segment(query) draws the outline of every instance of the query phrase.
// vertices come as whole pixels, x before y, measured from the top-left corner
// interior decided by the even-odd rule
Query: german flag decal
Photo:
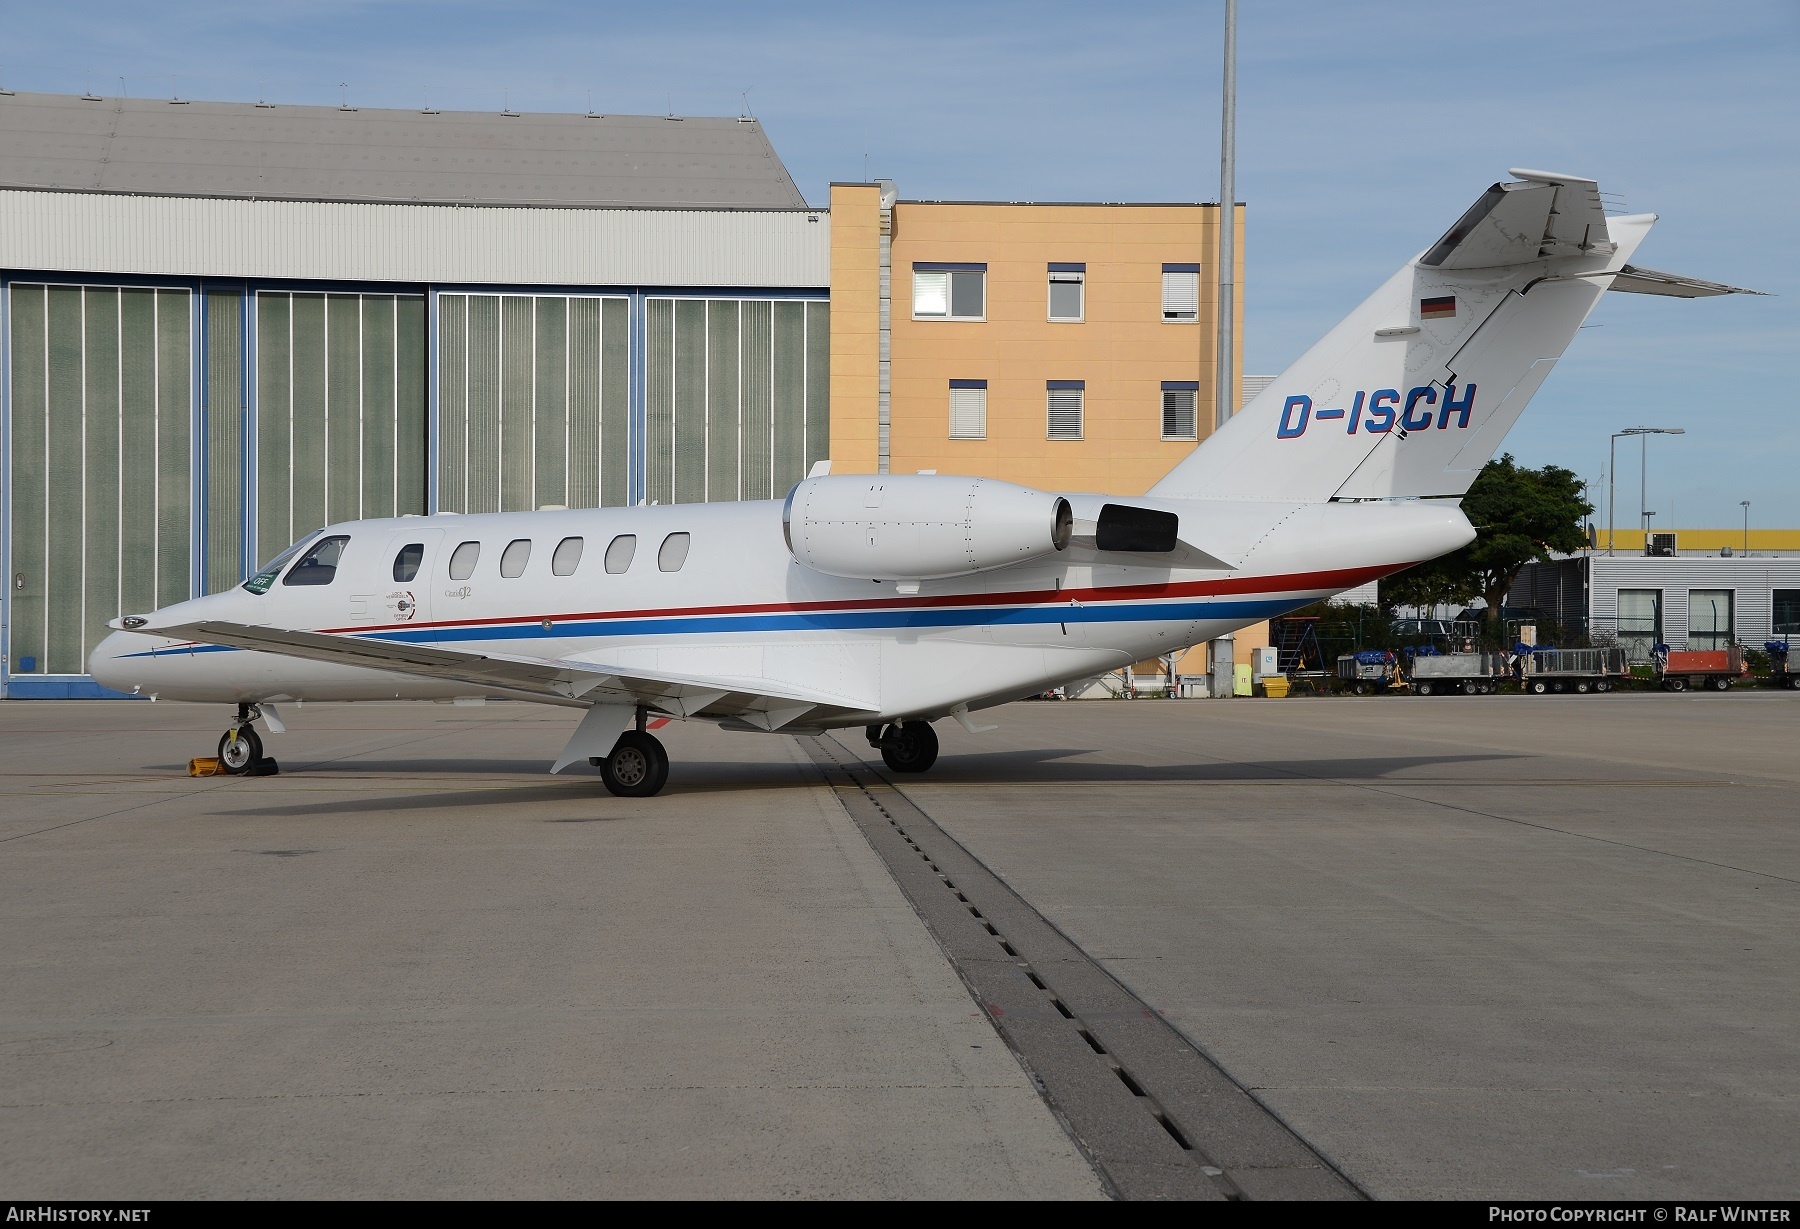
[[[1453,295],[1420,299],[1420,319],[1427,320],[1456,317],[1457,311],[1456,299]]]

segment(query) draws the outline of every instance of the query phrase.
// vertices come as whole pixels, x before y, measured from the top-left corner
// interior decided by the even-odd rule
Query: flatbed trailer
[[[1520,679],[1523,691],[1529,694],[1606,692],[1612,690],[1620,680],[1629,676],[1629,663],[1624,648],[1577,649],[1539,648],[1522,655]]]
[[[1665,645],[1657,645],[1653,653],[1663,690],[1674,692],[1706,688],[1726,692],[1738,679],[1748,674],[1741,647],[1736,645],[1720,650],[1673,650]]]
[[[1413,691],[1420,696],[1457,693],[1469,695],[1494,693],[1503,668],[1499,654],[1483,652],[1474,653],[1418,654],[1412,658],[1408,670]]]

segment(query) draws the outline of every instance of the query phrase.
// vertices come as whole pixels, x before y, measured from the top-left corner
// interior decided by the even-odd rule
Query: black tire
[[[263,757],[263,747],[259,736],[252,725],[246,723],[229,729],[222,735],[218,745],[218,758],[223,769],[228,775],[245,775],[250,773],[254,767]]]
[[[1549,684],[1543,680],[1532,680],[1528,685],[1529,691],[1533,694],[1541,695],[1545,693],[1549,690]]]
[[[622,797],[651,797],[660,792],[666,782],[669,769],[668,755],[660,742],[653,736],[641,731],[625,731],[607,756],[601,758],[599,764],[603,782],[610,793]]]
[[[1423,696],[1430,696],[1433,691],[1433,684],[1427,681],[1416,683],[1416,690],[1418,695]]]
[[[1558,680],[1551,683],[1551,690],[1553,693],[1560,694],[1564,692],[1567,686],[1563,680]]]
[[[1370,690],[1369,685],[1364,682],[1356,682],[1352,689],[1353,693],[1358,696],[1367,696]]]
[[[1711,689],[1722,692],[1727,691],[1731,688],[1731,679],[1727,676],[1718,676],[1710,680]]]
[[[1462,685],[1462,692],[1466,695],[1477,695],[1480,689],[1478,684],[1473,681],[1465,681]]]
[[[1685,678],[1672,678],[1665,680],[1665,687],[1672,692],[1684,692],[1687,688],[1687,682]]]
[[[1587,680],[1578,680],[1573,684],[1574,690],[1577,694],[1587,694],[1593,685]]]
[[[884,736],[881,752],[884,763],[894,772],[919,773],[927,771],[934,765],[939,753],[939,742],[934,730],[928,722],[912,721],[890,725]]]

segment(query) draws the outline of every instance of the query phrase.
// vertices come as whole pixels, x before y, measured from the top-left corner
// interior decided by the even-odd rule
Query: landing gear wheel
[[[598,761],[603,782],[610,793],[623,797],[650,797],[656,795],[666,783],[669,767],[668,756],[659,740],[643,731],[625,731],[610,752]]]
[[[1419,696],[1430,696],[1433,692],[1433,685],[1429,682],[1421,682],[1416,685],[1416,691]]]
[[[1717,676],[1711,680],[1711,686],[1714,690],[1722,692],[1729,690],[1731,686],[1731,679],[1727,676]]]
[[[217,754],[221,765],[226,773],[232,775],[248,775],[263,757],[263,747],[259,736],[252,725],[244,723],[227,730],[221,737]]]
[[[881,752],[885,764],[894,772],[923,773],[932,767],[938,755],[939,747],[938,738],[928,722],[914,722],[896,723],[889,727],[884,737]]]

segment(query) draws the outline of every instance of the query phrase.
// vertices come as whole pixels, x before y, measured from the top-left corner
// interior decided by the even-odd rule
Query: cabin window
[[[658,554],[658,564],[660,571],[673,572],[681,569],[688,555],[691,537],[688,532],[670,533],[663,541]]]
[[[398,582],[411,582],[417,575],[423,558],[424,548],[423,543],[414,543],[403,546],[395,558],[392,571],[393,579]]]
[[[283,581],[284,585],[297,586],[323,586],[332,583],[344,549],[350,539],[346,536],[331,536],[321,540],[308,550],[287,574]]]
[[[570,576],[576,572],[583,552],[584,540],[580,537],[567,537],[561,540],[553,553],[552,564],[553,574],[557,576]]]
[[[636,536],[630,534],[615,536],[607,548],[604,559],[605,571],[609,574],[623,574],[629,569],[635,553]]]
[[[462,543],[456,548],[451,557],[449,565],[449,575],[452,580],[463,581],[468,580],[474,573],[480,554],[480,543],[471,541]]]
[[[517,578],[524,574],[530,555],[532,542],[526,539],[518,539],[510,542],[503,552],[500,564],[500,573],[503,578]]]

